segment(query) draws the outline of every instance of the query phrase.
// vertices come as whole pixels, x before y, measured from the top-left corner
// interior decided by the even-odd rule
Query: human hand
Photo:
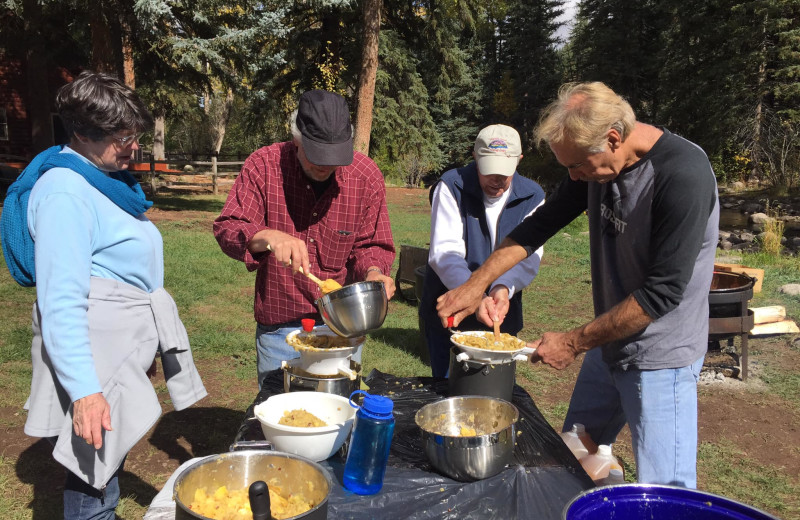
[[[576,359],[578,353],[573,344],[568,333],[547,332],[539,339],[527,345],[535,350],[530,359],[532,363],[541,362],[559,370],[566,368]]]
[[[483,289],[480,284],[468,280],[466,283],[444,294],[437,299],[437,312],[441,320],[444,327],[456,327],[462,320],[476,311],[483,299]],[[452,326],[448,324],[448,317],[453,316]]]
[[[496,319],[500,324],[505,316],[501,319],[498,315],[494,301],[490,296],[486,296],[481,301],[475,313],[476,318],[482,323],[489,327],[493,327],[493,324]]]
[[[394,279],[375,270],[370,270],[366,276],[365,281],[378,281],[383,283],[387,295],[387,299],[391,300],[396,291],[396,288]]]
[[[112,431],[110,415],[110,406],[101,393],[95,393],[76,400],[73,404],[73,430],[76,435],[84,439],[87,444],[93,445],[97,451],[102,447],[103,440],[102,435],[102,430]]]
[[[285,266],[291,266],[294,272],[298,272],[301,268],[305,273],[309,273],[309,257],[307,248],[304,241],[291,235],[277,230],[269,229],[264,229],[255,234],[248,244],[248,249],[252,252],[256,252],[271,251],[271,253],[277,261]]]

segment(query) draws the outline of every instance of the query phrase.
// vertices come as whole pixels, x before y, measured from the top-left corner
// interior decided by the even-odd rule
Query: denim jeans
[[[284,360],[288,361],[300,357],[299,353],[284,340],[288,334],[301,328],[301,323],[297,321],[272,326],[257,324],[256,337],[258,379],[259,389],[261,389],[262,382],[267,373],[281,368],[281,362]],[[362,349],[358,349],[353,355],[351,359],[360,363]],[[326,326],[324,330],[328,330]]]
[[[630,429],[639,482],[643,483],[675,485],[690,488],[696,488],[697,420],[697,382],[703,362],[703,357],[688,366],[674,369],[645,370],[633,369],[611,369],[602,359],[602,349],[596,348],[586,353],[572,396],[563,429],[568,431],[574,423],[583,423],[588,433],[597,444],[612,444],[627,421]]]
[[[118,477],[125,460],[102,491],[97,490],[72,473],[68,471],[63,496],[64,502],[64,520],[112,520],[116,518],[115,510],[119,502],[120,492]]]

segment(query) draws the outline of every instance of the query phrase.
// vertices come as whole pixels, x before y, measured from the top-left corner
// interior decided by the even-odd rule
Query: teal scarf
[[[53,168],[67,168],[83,176],[87,182],[102,193],[123,210],[134,216],[139,216],[152,206],[152,202],[146,200],[144,193],[135,178],[126,170],[117,171],[107,175],[96,167],[71,153],[59,153],[64,146],[54,146],[37,155],[9,188],[4,203],[2,215],[0,219],[0,239],[7,266],[13,278],[22,286],[28,287],[35,286],[34,242],[28,230],[27,221],[27,208],[31,190],[41,175]]]

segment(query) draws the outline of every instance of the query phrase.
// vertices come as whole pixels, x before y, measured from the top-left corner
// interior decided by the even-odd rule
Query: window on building
[[[6,108],[0,108],[0,140],[7,140],[9,139],[7,119],[6,112]]]

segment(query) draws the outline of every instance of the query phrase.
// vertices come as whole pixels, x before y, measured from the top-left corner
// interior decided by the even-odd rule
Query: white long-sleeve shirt
[[[463,239],[463,228],[462,219],[456,199],[448,187],[443,183],[439,183],[435,189],[432,200],[431,225],[431,236],[428,262],[446,287],[451,290],[461,285],[467,281],[471,273],[466,261],[466,245]],[[532,282],[538,272],[544,248],[540,246],[535,252],[503,274],[490,287],[490,291],[501,284],[509,289],[509,298]],[[510,194],[510,188],[497,198],[489,198],[484,194],[483,199],[491,242],[494,250],[498,246],[496,232],[498,219]],[[526,217],[534,212],[542,203],[530,212]]]

